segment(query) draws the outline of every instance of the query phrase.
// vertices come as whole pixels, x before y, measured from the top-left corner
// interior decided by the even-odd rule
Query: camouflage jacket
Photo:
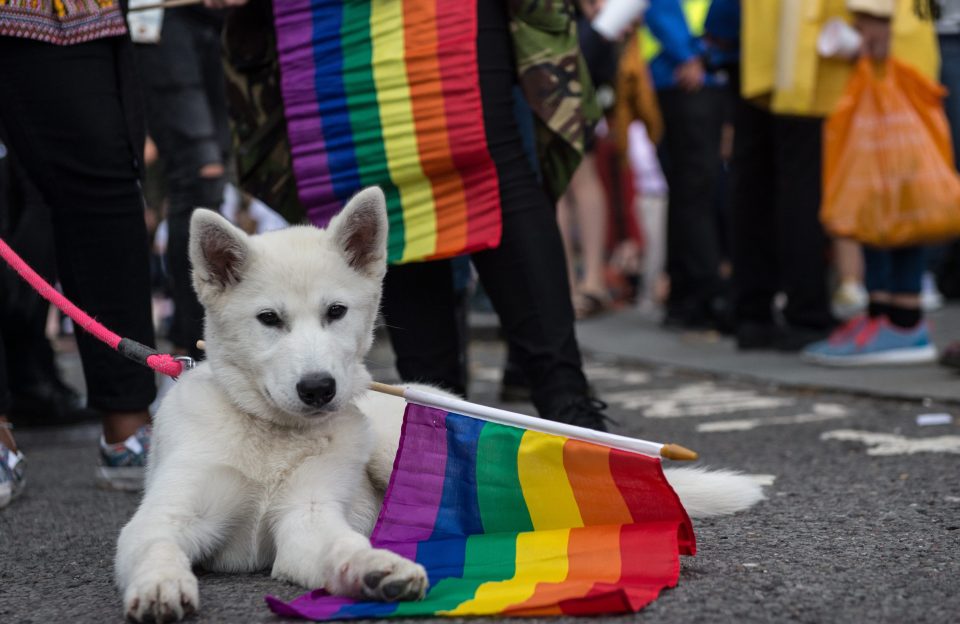
[[[537,151],[546,190],[555,201],[563,192],[581,158],[590,127],[600,116],[585,64],[580,54],[571,0],[508,0],[519,82],[535,115]],[[255,0],[230,13],[224,28],[224,63],[239,182],[244,190],[261,199],[293,223],[304,221],[305,211],[298,198],[282,102],[275,29],[263,27],[273,21],[271,0]]]
[[[555,201],[562,195],[581,159],[592,126],[601,116],[585,61],[580,53],[572,0],[509,0],[510,24],[519,83],[535,116],[537,154],[542,172],[545,189]]]

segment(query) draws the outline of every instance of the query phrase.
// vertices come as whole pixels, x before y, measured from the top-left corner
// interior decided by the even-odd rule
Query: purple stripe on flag
[[[309,212],[328,213],[330,208],[323,204],[335,197],[327,158],[326,149],[317,95],[313,43],[313,21],[303,17],[312,13],[310,0],[285,0],[273,2],[278,53],[281,70],[281,88],[295,176],[298,182],[299,199]],[[333,208],[334,213],[339,209],[338,205]]]
[[[447,457],[446,412],[436,409],[408,403],[399,448],[390,484],[385,495],[384,511],[379,518],[371,539],[374,546],[387,548],[404,557],[415,560],[418,542],[427,540],[433,532],[443,492]]]
[[[408,403],[397,455],[390,483],[384,497],[383,511],[373,531],[371,541],[375,547],[387,548],[408,559],[416,560],[418,542],[427,540],[433,533],[443,491],[447,456],[446,412],[439,410]],[[324,590],[318,589],[287,603],[273,596],[267,596],[265,600],[273,612],[284,617],[299,617],[316,620],[328,620],[343,607],[354,604],[353,600],[331,596]]]

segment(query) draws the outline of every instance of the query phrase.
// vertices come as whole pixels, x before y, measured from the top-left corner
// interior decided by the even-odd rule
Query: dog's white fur
[[[250,237],[215,213],[198,209],[192,218],[190,250],[195,287],[206,311],[206,362],[184,374],[164,400],[156,416],[145,493],[139,509],[120,534],[116,558],[116,578],[129,619],[178,619],[199,607],[198,584],[191,567],[197,563],[211,570],[238,572],[272,568],[273,576],[310,588],[323,587],[334,594],[383,600],[422,598],[428,581],[422,566],[384,550],[373,549],[368,541],[394,461],[404,403],[401,399],[365,391],[370,379],[363,360],[371,346],[386,261],[387,220],[384,196],[377,188],[360,192],[324,231],[305,226]],[[680,469],[666,472],[693,517],[744,510],[762,497],[759,486],[741,475]],[[318,375],[334,379],[337,389],[331,401],[308,404],[297,389],[301,380]]]

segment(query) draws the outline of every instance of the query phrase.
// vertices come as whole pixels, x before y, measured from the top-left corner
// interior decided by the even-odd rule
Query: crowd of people
[[[499,315],[509,355],[504,367],[505,396],[530,398],[541,417],[605,431],[605,405],[590,393],[575,334],[575,321],[632,305],[660,315],[665,330],[722,332],[742,350],[772,349],[800,354],[814,364],[924,363],[937,357],[923,313],[938,276],[950,295],[959,269],[950,246],[878,248],[831,236],[820,221],[824,125],[840,99],[859,58],[880,66],[891,56],[951,89],[944,106],[957,144],[960,128],[960,0],[840,0],[777,2],[766,0],[651,0],[643,18],[612,39],[591,28],[604,0],[517,3],[477,0],[476,74],[487,143],[499,185],[502,234],[498,245],[465,256],[391,265],[385,282],[383,315],[402,379],[435,384],[466,397],[468,388],[465,317],[474,283]],[[121,335],[152,346],[157,328],[176,354],[201,359],[203,311],[191,289],[187,249],[190,212],[197,206],[218,208],[250,233],[305,220],[310,209],[298,192],[283,109],[273,12],[268,0],[206,0],[200,5],[143,13],[115,3],[11,2],[0,5],[0,49],[8,60],[0,68],[0,235],[66,295]],[[104,488],[136,489],[150,448],[150,406],[157,394],[152,372],[77,334],[86,381],[86,402],[60,379],[47,337],[47,307],[8,272],[4,273],[0,332],[0,508],[23,489],[26,467],[11,425],[99,418],[103,423],[97,479]],[[839,22],[855,48],[836,52],[822,45],[823,33]],[[945,363],[960,362],[960,348],[943,349]]]

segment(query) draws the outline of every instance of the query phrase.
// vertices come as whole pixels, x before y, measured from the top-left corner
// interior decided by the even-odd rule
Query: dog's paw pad
[[[179,570],[165,570],[161,568],[156,568],[134,578],[125,592],[124,604],[127,619],[134,622],[168,622],[180,620],[196,611],[199,605],[199,597],[197,579],[192,573]]]
[[[364,575],[363,580],[365,586],[371,589],[376,589],[380,584],[384,577],[388,575],[390,571],[377,571],[375,572],[371,572]]]
[[[383,601],[412,600],[420,599],[425,595],[428,585],[427,575],[423,567],[416,563],[385,550],[373,549],[356,554],[347,565],[348,575],[362,580],[362,586],[359,582],[361,595],[368,599]]]

